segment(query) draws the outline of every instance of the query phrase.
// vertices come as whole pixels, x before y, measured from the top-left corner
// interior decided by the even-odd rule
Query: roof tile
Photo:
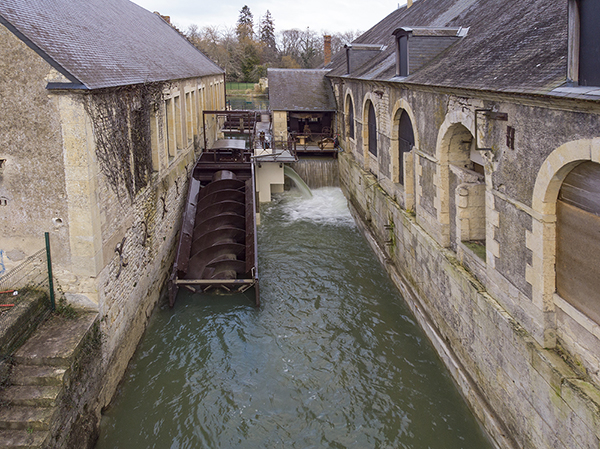
[[[187,78],[224,73],[222,69],[212,62],[159,16],[150,12],[127,0],[87,0],[83,1],[63,0],[42,1],[36,0],[1,0],[0,7],[1,22],[14,32],[65,75],[91,89]]]

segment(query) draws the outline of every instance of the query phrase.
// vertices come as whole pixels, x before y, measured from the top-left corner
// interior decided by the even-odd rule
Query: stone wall
[[[50,232],[55,256],[58,260],[70,258],[69,247],[68,226],[63,226],[56,218],[68,219],[68,204],[65,180],[59,110],[55,100],[49,97],[45,88],[46,78],[57,74],[49,65],[4,27],[0,25],[0,89],[3,109],[0,113],[0,230],[0,273],[15,266],[29,255],[44,247],[44,231]]]
[[[225,109],[224,75],[220,74],[161,83],[157,85],[129,86],[94,91],[45,89],[49,81],[66,81],[58,72],[4,27],[0,25],[0,55],[3,62],[0,72],[0,90],[4,99],[0,127],[0,270],[8,269],[15,263],[44,246],[44,231],[50,231],[56,285],[75,306],[98,311],[103,342],[99,362],[103,389],[95,406],[97,412],[108,404],[143,333],[151,313],[158,302],[173,262],[183,205],[192,168],[205,143],[210,147],[219,134],[219,123],[214,115],[204,118],[202,111]],[[109,124],[97,119],[101,97],[110,102]],[[105,137],[111,147],[102,151],[98,137]],[[152,98],[147,102],[142,95],[146,91]]]
[[[573,369],[553,350],[542,348],[528,332],[487,292],[485,288],[460,262],[453,251],[441,247],[416,221],[415,216],[405,211],[375,182],[372,174],[363,170],[351,154],[340,154],[340,178],[355,217],[369,237],[370,242],[436,348],[477,416],[500,448],[537,448],[546,447],[587,448],[598,447],[600,408],[600,395],[594,384]],[[394,239],[389,236],[390,223],[393,230]]]
[[[555,204],[563,178],[577,163],[588,160],[600,162],[600,105],[567,99],[514,96],[507,94],[442,90],[431,87],[332,78],[338,104],[338,130],[346,130],[349,98],[354,106],[355,137],[342,135],[341,179],[350,203],[393,275],[441,352],[477,413],[502,447],[598,447],[600,331],[597,324],[555,293]],[[404,183],[399,183],[398,123],[403,110],[409,115],[414,131],[414,148],[403,156]],[[372,102],[376,110],[379,153],[375,159],[366,148],[368,137],[366,113],[368,102]],[[507,121],[494,118],[482,109],[506,113]],[[514,131],[514,146],[506,139],[511,127]]]

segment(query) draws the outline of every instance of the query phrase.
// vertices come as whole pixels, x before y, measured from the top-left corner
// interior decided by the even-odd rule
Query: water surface
[[[104,414],[98,448],[406,448],[417,449],[492,448],[399,294],[355,226],[339,189],[326,188],[314,191],[310,200],[287,192],[261,211],[262,224],[259,229],[259,260],[262,308],[254,309],[251,296],[193,296],[183,290],[173,310],[163,307],[156,311],[113,406]]]

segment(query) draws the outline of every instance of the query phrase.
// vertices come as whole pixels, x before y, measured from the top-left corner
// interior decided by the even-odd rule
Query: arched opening
[[[377,157],[377,127],[375,109],[372,102],[368,100],[368,115],[368,149],[371,154]]]
[[[565,300],[599,324],[600,321],[600,164],[588,161],[576,166],[565,178],[560,189],[556,206],[556,291]]]
[[[403,110],[400,117],[398,128],[398,181],[400,184],[404,184],[404,155],[413,149],[415,142],[412,123],[406,110]]]
[[[345,126],[346,124],[346,136],[353,139],[355,138],[354,113],[354,107],[351,95],[347,95],[346,100],[346,109],[345,113],[346,121]]]
[[[474,139],[472,133],[463,125],[458,123],[451,126],[444,137],[443,144],[447,148],[448,166],[448,189],[446,193],[448,206],[450,247],[456,251],[459,242],[461,242],[474,253],[482,259],[486,259],[485,243],[486,239],[485,183],[484,161],[474,148]],[[439,203],[444,205],[444,199]]]

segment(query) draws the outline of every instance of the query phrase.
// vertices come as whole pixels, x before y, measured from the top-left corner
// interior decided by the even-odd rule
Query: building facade
[[[599,265],[600,225],[600,73],[590,68],[600,59],[599,36],[590,24],[600,9],[586,1],[533,1],[419,0],[392,13],[335,56],[328,73],[338,105],[337,131],[341,134],[340,177],[351,208],[476,413],[499,447],[540,448],[545,447],[598,448],[600,433],[600,313]]]
[[[4,268],[9,269],[43,246],[43,233],[50,232],[56,281],[70,303],[98,312],[103,339],[102,352],[105,380],[97,411],[108,403],[145,328],[148,319],[159,298],[173,260],[175,243],[190,171],[204,143],[203,110],[225,109],[224,73],[157,14],[151,13],[126,0],[90,1],[75,3],[68,1],[46,2],[11,0],[0,4],[0,89],[3,105],[0,120],[0,245]],[[205,123],[208,143],[217,137],[217,123],[210,119]]]

